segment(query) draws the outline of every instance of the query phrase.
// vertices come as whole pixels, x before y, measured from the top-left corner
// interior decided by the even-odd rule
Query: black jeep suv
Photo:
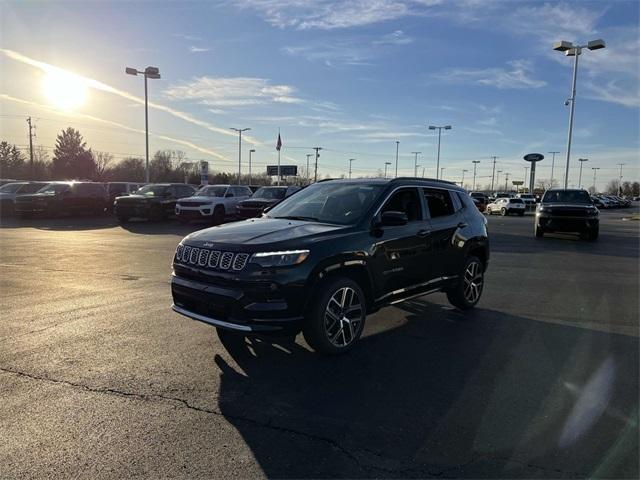
[[[35,215],[48,216],[82,214],[88,214],[101,215],[106,213],[108,202],[108,196],[104,184],[91,182],[61,182],[48,183],[35,193],[17,197],[14,203],[15,214],[20,217],[27,217]]]
[[[193,186],[185,184],[150,184],[144,186],[130,195],[124,196],[116,197],[113,204],[113,212],[121,223],[126,222],[132,217],[146,218],[155,221],[163,220],[174,214],[176,203],[178,199],[189,197],[195,194],[196,190]]]
[[[599,234],[599,213],[587,191],[580,189],[551,189],[546,191],[536,211],[535,234],[536,238],[542,238],[546,232],[555,232],[578,233],[583,239],[596,240]]]
[[[321,181],[280,202],[262,217],[205,229],[185,237],[178,245],[173,262],[172,291],[175,312],[218,327],[219,332],[296,334],[302,330],[309,345],[318,352],[332,354],[347,351],[361,335],[366,315],[390,304],[436,291],[444,291],[453,305],[464,310],[474,307],[482,293],[489,252],[486,221],[465,191],[449,182],[410,178],[399,178],[392,180],[377,179]]]

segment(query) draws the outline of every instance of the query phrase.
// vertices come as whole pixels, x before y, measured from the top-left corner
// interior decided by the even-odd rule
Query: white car
[[[178,219],[182,223],[186,223],[190,220],[199,219],[209,219],[214,225],[218,225],[224,222],[227,217],[235,216],[237,203],[247,199],[253,194],[248,186],[232,185],[211,185],[203,187],[192,196],[178,200],[175,207],[175,213]]]
[[[499,213],[504,216],[510,214],[515,213],[521,216],[525,215],[526,206],[523,200],[519,198],[498,198],[493,202],[487,205],[486,213],[490,215],[494,213]]]
[[[535,195],[523,193],[524,194],[517,194],[517,198],[518,198],[522,199],[527,207],[535,207],[536,205],[536,199]]]

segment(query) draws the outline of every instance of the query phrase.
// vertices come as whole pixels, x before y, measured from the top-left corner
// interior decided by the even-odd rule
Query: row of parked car
[[[595,206],[601,209],[620,208],[626,208],[631,206],[631,200],[627,198],[622,197],[613,195],[592,195],[591,198]]]
[[[249,218],[258,216],[265,210],[301,188],[296,186],[280,186],[207,185],[200,187],[179,183],[141,184],[130,182],[99,183],[95,182],[39,182],[26,181],[8,183],[0,187],[0,214],[24,217],[37,215],[48,216],[75,214],[92,214],[99,215],[113,212],[122,223],[134,217],[161,220],[174,215],[183,223],[193,220],[207,220],[213,224],[219,224],[230,218]]]

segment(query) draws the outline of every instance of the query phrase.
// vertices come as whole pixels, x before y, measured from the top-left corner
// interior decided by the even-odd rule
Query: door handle
[[[419,237],[427,237],[432,234],[430,230],[422,229],[423,230],[419,230],[416,235]]]
[[[458,222],[457,228],[465,228],[469,225],[468,224],[464,222],[460,222],[459,224]]]

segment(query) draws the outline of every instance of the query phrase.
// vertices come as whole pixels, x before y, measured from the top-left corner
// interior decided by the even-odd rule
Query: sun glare
[[[73,110],[83,105],[86,99],[87,91],[87,87],[82,79],[72,74],[58,71],[51,71],[46,74],[43,85],[44,93],[48,100],[52,105],[65,110]]]

